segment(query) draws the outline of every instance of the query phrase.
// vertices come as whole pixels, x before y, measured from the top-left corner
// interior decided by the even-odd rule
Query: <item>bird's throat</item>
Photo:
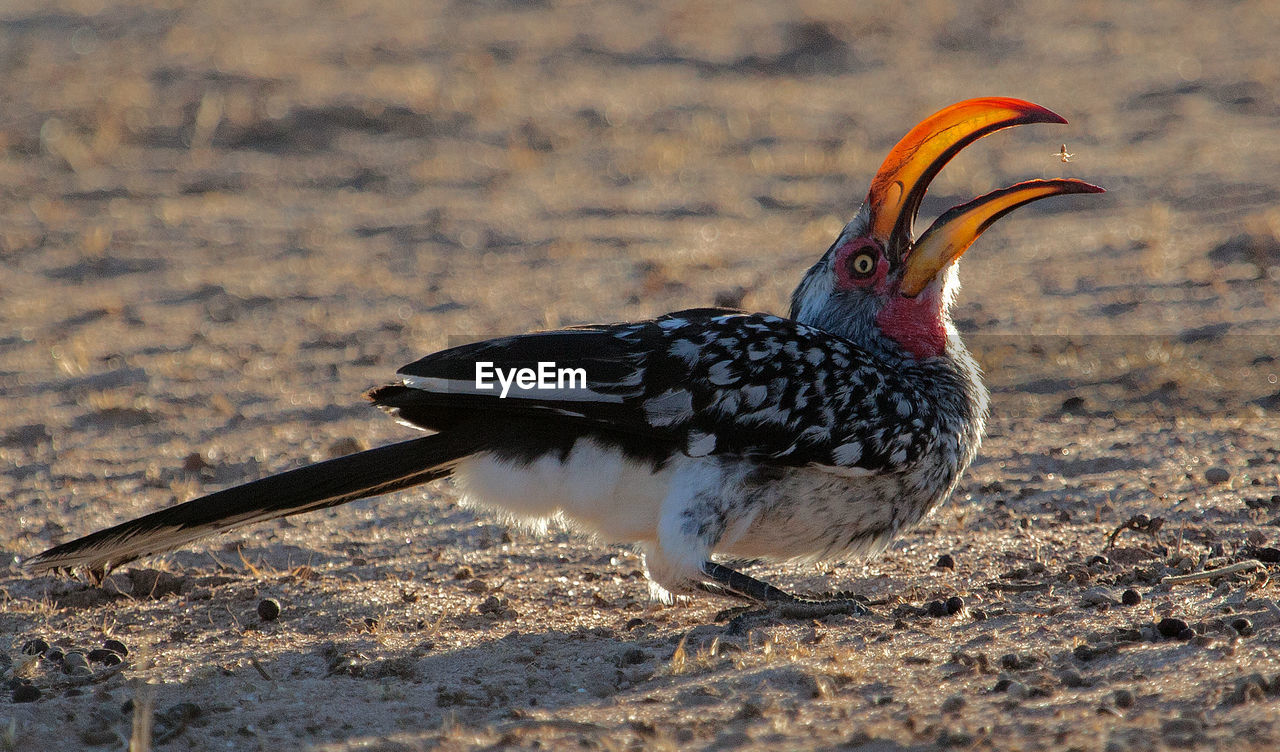
[[[910,298],[894,294],[877,315],[877,322],[884,333],[917,359],[935,357],[942,354],[947,340],[942,300],[938,291],[931,286],[916,297]]]

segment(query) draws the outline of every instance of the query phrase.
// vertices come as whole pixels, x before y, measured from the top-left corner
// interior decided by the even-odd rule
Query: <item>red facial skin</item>
[[[883,331],[919,360],[942,355],[946,341],[946,332],[943,324],[940,294],[935,285],[931,285],[914,298],[906,297],[895,292],[891,293],[887,304],[877,316],[877,321]]]
[[[862,237],[851,240],[837,251],[834,264],[837,287],[844,290],[859,289],[869,290],[888,301],[877,315],[877,323],[885,334],[890,337],[918,360],[942,355],[946,340],[940,295],[936,285],[930,285],[914,298],[906,297],[898,292],[896,283],[888,280],[888,262],[879,244],[870,238]],[[856,277],[849,268],[850,259],[870,249],[878,259],[875,271],[867,277]]]

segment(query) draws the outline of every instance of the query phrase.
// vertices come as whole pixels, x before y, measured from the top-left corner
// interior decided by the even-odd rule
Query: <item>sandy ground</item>
[[[1280,621],[1276,616],[1280,503],[1280,17],[1272,3],[986,3],[785,4],[504,2],[379,4],[353,0],[219,3],[9,0],[0,7],[0,518],[1,749],[120,748],[142,721],[159,749],[638,749],[1275,749],[1280,742]],[[982,454],[948,507],[871,561],[751,569],[800,592],[850,591],[874,603],[874,615],[809,622],[720,614],[729,602],[652,605],[635,554],[560,531],[540,538],[460,506],[447,484],[241,531],[114,575],[105,589],[22,573],[12,561],[102,526],[262,474],[408,435],[359,398],[404,363],[457,339],[648,315],[719,300],[773,312],[855,208],[886,149],[923,115],[964,96],[1018,95],[1058,110],[1072,122],[1002,133],[968,150],[937,179],[926,214],[1025,177],[1081,176],[1111,193],[1045,202],[1003,221],[966,256],[957,321],[988,373],[995,413]],[[130,649],[123,669],[94,662],[89,678],[21,652],[35,638],[83,652],[116,638]],[[1164,578],[1254,559],[1262,567],[1185,583]],[[10,700],[21,677],[41,692],[30,704]],[[957,614],[930,616],[930,602],[961,598]],[[284,609],[272,622],[255,611],[269,597]]]

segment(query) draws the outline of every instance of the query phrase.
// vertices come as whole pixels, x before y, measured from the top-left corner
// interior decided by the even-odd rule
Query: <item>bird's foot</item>
[[[700,584],[701,589],[715,594],[741,598],[764,608],[761,614],[772,614],[786,618],[800,619],[819,618],[834,615],[850,615],[859,616],[871,613],[866,605],[852,598],[812,599],[794,595],[724,565],[710,561],[703,564],[703,573],[712,581]],[[750,611],[735,614],[732,618],[736,621],[748,615]]]
[[[767,604],[780,615],[789,618],[820,618],[833,615],[841,615],[862,616],[867,615],[871,612],[866,605],[856,600],[850,599],[839,599],[823,600],[802,598],[793,596],[794,600],[775,604]]]

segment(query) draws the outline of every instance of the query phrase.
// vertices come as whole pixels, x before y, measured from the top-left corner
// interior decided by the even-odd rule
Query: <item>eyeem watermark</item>
[[[554,362],[538,362],[536,368],[512,368],[506,369],[495,366],[494,362],[476,361],[475,386],[477,390],[491,390],[500,389],[499,398],[506,398],[513,384],[520,390],[552,390],[583,389],[587,388],[587,376],[584,368],[558,368]]]

